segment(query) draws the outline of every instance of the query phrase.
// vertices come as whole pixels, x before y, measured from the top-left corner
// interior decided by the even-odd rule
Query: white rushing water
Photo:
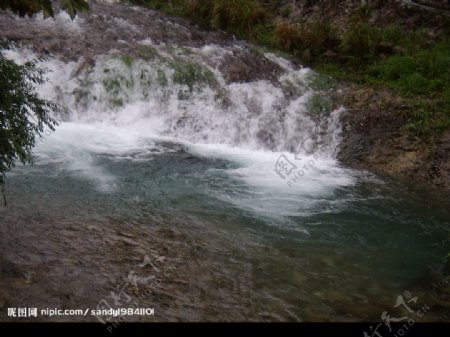
[[[227,174],[258,190],[252,197],[233,199],[226,195],[221,196],[224,200],[233,202],[246,209],[260,213],[287,215],[299,215],[299,200],[305,209],[339,187],[351,185],[355,182],[354,172],[339,167],[334,157],[340,140],[340,127],[339,118],[344,108],[334,105],[328,94],[331,80],[304,68],[297,69],[288,61],[269,54],[264,55],[267,59],[277,63],[283,70],[276,83],[260,80],[252,82],[227,84],[218,68],[219,63],[230,50],[214,45],[189,49],[155,44],[148,40],[141,43],[145,58],[133,58],[115,53],[97,56],[94,60],[65,63],[55,58],[42,64],[50,70],[47,83],[38,89],[43,97],[54,100],[62,106],[64,111],[58,118],[61,122],[54,133],[46,135],[35,151],[38,164],[57,162],[61,168],[77,172],[81,178],[94,180],[99,190],[109,193],[116,188],[115,175],[97,164],[94,159],[96,154],[108,154],[119,159],[146,160],[148,153],[157,153],[157,142],[163,140],[183,144],[195,155],[225,159],[237,164],[238,168],[227,170]],[[6,54],[19,63],[36,56],[30,50],[14,50]]]

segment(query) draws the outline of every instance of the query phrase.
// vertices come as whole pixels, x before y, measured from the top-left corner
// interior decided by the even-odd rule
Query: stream
[[[37,88],[41,96],[56,101],[63,109],[54,117],[60,122],[53,133],[48,129],[34,150],[34,165],[18,165],[5,177],[8,206],[0,208],[0,286],[1,319],[6,321],[5,308],[11,306],[74,308],[95,308],[103,300],[113,307],[128,307],[130,296],[138,298],[138,307],[155,307],[155,316],[126,319],[165,321],[367,321],[379,321],[384,310],[396,317],[405,316],[405,311],[395,306],[399,296],[418,298],[410,307],[429,306],[422,321],[446,321],[450,316],[448,295],[442,295],[441,273],[449,248],[450,213],[447,200],[431,190],[402,181],[386,180],[368,172],[343,167],[335,158],[340,143],[340,118],[346,109],[339,104],[340,83],[273,53],[217,33],[201,31],[149,10],[121,4],[93,2],[90,13],[71,21],[65,13],[58,13],[55,19],[17,18],[6,13],[0,14],[2,35],[20,42],[20,46],[4,53],[19,64],[44,54],[53,56],[40,63],[49,70],[47,83]],[[51,317],[47,320],[80,320],[97,321],[95,317]],[[129,296],[113,297],[126,284]],[[151,285],[152,279],[160,279],[157,286]]]

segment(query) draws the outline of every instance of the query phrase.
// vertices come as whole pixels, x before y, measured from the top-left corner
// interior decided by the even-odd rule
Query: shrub
[[[361,21],[350,23],[348,28],[344,33],[340,47],[341,51],[347,60],[352,63],[365,63],[371,59],[375,53],[375,49],[379,41],[379,35],[376,28],[372,27],[369,23]]]
[[[0,185],[3,185],[6,172],[15,166],[16,162],[28,163],[32,163],[32,150],[37,141],[43,134],[46,127],[53,131],[56,122],[50,115],[52,111],[56,112],[61,109],[54,103],[40,98],[36,91],[36,87],[44,83],[47,70],[39,68],[38,63],[46,59],[43,58],[29,61],[22,65],[17,64],[5,56],[3,52],[4,46],[0,42],[0,165]]]
[[[339,40],[336,33],[336,29],[326,20],[319,18],[314,20],[309,24],[307,29],[303,29],[302,32],[301,39],[303,43],[311,52],[312,56],[316,57],[319,56],[329,49],[333,49],[339,44]]]
[[[211,28],[211,15],[214,4],[213,0],[187,0],[184,6],[184,14],[192,19],[201,26],[205,28]]]
[[[335,49],[339,42],[335,28],[328,22],[322,19],[314,19],[311,24],[299,25],[290,23],[285,21],[278,24],[276,27],[274,32],[275,38],[280,47],[287,51],[292,51],[297,55],[302,57],[304,61],[310,61],[319,57],[329,49]]]
[[[218,29],[222,29],[230,31],[240,35],[241,33],[252,34],[254,25],[263,22],[267,15],[264,9],[254,0],[217,0],[212,8],[211,19],[211,27]]]
[[[275,38],[280,47],[286,51],[291,51],[299,42],[301,33],[298,25],[293,24],[286,21],[284,21],[277,24],[274,32]]]

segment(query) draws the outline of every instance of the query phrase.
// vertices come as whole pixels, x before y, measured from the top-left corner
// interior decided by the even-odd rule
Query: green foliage
[[[102,82],[104,88],[107,93],[111,96],[116,96],[120,94],[125,88],[129,88],[133,87],[134,83],[132,78],[127,78],[124,76],[119,74],[115,74],[113,73],[108,77],[103,79]]]
[[[121,81],[119,81],[124,79],[123,77],[121,78],[107,78],[102,81],[103,86],[105,90],[109,93],[114,95],[118,95],[120,91],[121,85]]]
[[[110,68],[104,68],[103,71],[105,75],[102,79],[101,83],[105,91],[106,97],[111,108],[115,108],[122,107],[128,100],[127,94],[127,89],[133,88],[136,85],[131,72],[129,71],[124,74],[117,66],[113,66]],[[79,83],[79,87],[82,88],[82,93],[86,93],[86,95],[81,97],[82,98],[81,103],[84,104],[80,106],[86,109],[87,105],[83,102],[89,102],[89,100],[94,99],[90,94],[90,89],[93,83],[88,80]],[[143,92],[143,95],[147,95],[151,83],[151,79],[147,71],[143,70],[140,74],[139,79]],[[134,61],[132,57],[120,54],[111,56],[111,60],[114,60],[116,65],[118,61],[123,63],[127,67],[131,67]]]
[[[301,47],[302,48],[309,52],[309,58],[316,58],[320,56],[328,50],[333,49],[338,45],[339,41],[336,34],[336,28],[327,21],[321,18],[315,18],[310,25],[303,27],[301,37],[300,35]],[[310,62],[310,59],[305,60]]]
[[[410,100],[412,107],[412,113],[406,126],[411,131],[419,136],[424,135],[428,135],[434,132],[441,132],[449,129],[450,125],[450,105],[447,98],[438,98],[433,100],[413,99]]]
[[[54,14],[52,6],[51,0],[2,0],[0,3],[0,8],[4,10],[9,9],[20,16],[24,16],[27,15],[31,17],[34,14],[43,10],[44,18],[53,17]],[[74,19],[78,12],[86,12],[89,8],[88,2],[85,0],[60,0],[60,5],[61,9],[65,11],[70,15],[71,19]]]
[[[23,16],[27,15],[31,17],[34,14],[42,10],[45,18],[50,17],[48,16],[53,16],[53,10],[52,5],[50,0],[33,0],[35,1],[29,0],[4,0],[0,2],[0,8],[4,10],[9,9],[19,16]]]
[[[407,124],[406,127],[411,131],[418,135],[422,135],[428,133],[430,125],[430,118],[431,116],[430,111],[422,107],[418,107],[420,108],[416,108],[413,114],[413,118],[412,121]]]
[[[310,24],[293,24],[285,21],[280,23],[276,26],[274,31],[275,39],[280,47],[285,50],[292,52],[303,59],[303,61],[309,62],[316,59],[330,49],[335,49],[339,42],[336,30],[330,23],[320,18],[316,18]]]
[[[81,78],[81,76],[76,79],[77,83],[77,87],[73,90],[72,94],[74,95],[76,108],[86,109],[91,100],[95,100],[97,99],[92,93],[92,89],[93,83],[88,75],[92,68],[87,68],[87,72]],[[104,72],[107,73],[111,70],[109,69],[104,69]]]
[[[330,99],[327,95],[317,94],[313,94],[308,100],[305,106],[308,112],[312,114],[315,117],[328,117],[333,107],[333,102],[331,98]]]
[[[184,5],[181,6],[182,11],[183,15],[187,16],[193,20],[204,28],[211,28],[211,15],[213,8],[214,4],[214,0],[187,0]]]
[[[282,9],[280,13],[281,16],[285,18],[289,17],[291,13],[291,9],[289,7],[285,7],[287,8]]]
[[[62,10],[66,11],[70,16],[72,20],[74,19],[77,14],[77,12],[84,12],[89,10],[89,6],[86,0],[60,0],[60,5]]]
[[[8,44],[2,42],[0,48],[0,185],[4,184],[5,173],[13,167],[17,160],[24,164],[32,162],[32,150],[38,137],[42,136],[45,126],[54,131],[56,122],[50,115],[51,111],[59,110],[57,105],[49,101],[40,98],[35,90],[35,86],[43,84],[45,80],[44,76],[47,70],[37,68],[38,64],[43,58],[27,62],[23,65],[19,65],[5,57],[2,51]],[[20,16],[31,16],[39,11],[43,12],[44,19],[54,15],[51,0],[1,0],[0,5],[1,10],[9,9],[14,13]],[[87,11],[89,7],[86,0],[60,0],[61,9],[66,11],[73,20],[78,12]]]
[[[394,55],[388,58],[376,62],[370,66],[367,78],[369,82],[385,85],[396,91],[404,97],[410,100],[413,108],[413,113],[407,127],[419,135],[428,133],[433,129],[439,131],[447,129],[450,124],[450,47],[450,40],[447,39],[434,45],[433,47],[411,51],[405,55]]]
[[[164,0],[132,0],[130,1],[139,4],[144,4],[148,7],[163,11],[169,14],[185,16],[190,18],[204,28],[212,28],[225,30],[240,36],[252,35],[254,31],[255,26],[263,22],[267,18],[267,13],[257,0],[177,0],[170,1]]]
[[[267,14],[261,6],[255,0],[216,0],[211,13],[211,26],[214,28],[226,30],[233,32],[240,35],[244,33],[248,34],[252,34],[254,25],[263,22]]]
[[[123,107],[124,104],[123,99],[119,98],[111,98],[109,101],[110,105],[114,107]]]
[[[121,55],[120,58],[123,63],[128,67],[131,67],[133,63],[133,61],[134,61],[132,57],[128,55]]]
[[[370,75],[406,95],[428,95],[432,92],[438,94],[443,93],[445,89],[450,87],[450,40],[436,44],[433,48],[423,49],[409,55],[395,55],[389,58],[377,62],[370,67]]]
[[[33,60],[21,65],[19,65],[5,57],[0,49],[0,163],[0,184],[4,184],[4,177],[5,173],[14,166],[17,160],[23,163],[28,163],[32,162],[32,149],[36,142],[37,137],[41,136],[46,126],[53,131],[56,121],[50,116],[50,112],[58,110],[57,104],[39,98],[35,90],[35,86],[44,83],[44,79],[45,69],[40,69],[36,66],[42,59]]]
[[[158,69],[157,74],[157,82],[162,86],[167,86],[168,82],[167,78],[164,71],[160,69]]]
[[[280,47],[284,50],[289,51],[293,51],[297,46],[301,34],[299,25],[293,24],[287,21],[283,21],[278,24],[275,28],[274,33],[276,41]]]
[[[270,25],[263,23],[259,23],[254,26],[253,29],[251,37],[249,37],[250,39],[261,46],[269,47],[273,52],[277,52],[278,51],[273,49],[274,44],[273,27]]]
[[[215,80],[214,75],[209,69],[205,68],[198,64],[189,62],[183,63],[177,63],[173,65],[175,71],[173,75],[173,82],[175,83],[187,85],[192,92],[195,83],[205,83],[212,84]]]
[[[340,48],[344,58],[349,62],[354,63],[363,63],[371,58],[371,57],[375,52],[375,48],[379,40],[379,35],[376,29],[375,29],[366,22],[358,21],[359,22],[352,23],[345,32],[343,36]]]

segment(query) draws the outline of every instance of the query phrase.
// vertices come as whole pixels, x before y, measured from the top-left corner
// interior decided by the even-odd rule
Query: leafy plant
[[[217,0],[212,8],[211,17],[211,25],[213,28],[226,29],[238,34],[245,33],[251,34],[255,25],[263,21],[267,15],[264,9],[259,4],[259,3],[253,0]]]
[[[70,16],[72,20],[74,19],[77,14],[77,12],[84,12],[89,10],[89,6],[86,0],[60,0],[60,5],[62,10],[66,11]]]
[[[22,65],[18,65],[13,61],[5,57],[3,52],[0,49],[0,166],[0,184],[4,184],[4,178],[5,172],[12,168],[18,160],[24,164],[32,162],[32,149],[36,142],[37,137],[41,136],[46,126],[53,131],[56,122],[50,115],[51,111],[58,111],[58,106],[51,102],[40,98],[35,90],[35,86],[44,83],[44,75],[47,71],[38,67],[38,63],[43,60],[43,58],[30,61]]]
[[[284,50],[293,52],[297,55],[303,58],[303,60],[308,62],[319,57],[329,49],[335,49],[339,42],[336,32],[336,29],[328,22],[319,18],[317,18],[310,23],[295,24],[284,21],[278,24],[275,28],[274,34],[278,43]]]
[[[300,36],[301,34],[299,26],[286,21],[281,21],[283,22],[278,23],[276,27],[274,32],[277,42],[283,49],[287,51],[291,51],[299,42]]]
[[[354,63],[364,63],[369,60],[372,55],[375,54],[375,49],[379,39],[376,29],[366,22],[359,21],[354,23],[353,23],[348,27],[343,36],[340,49],[347,61]]]

